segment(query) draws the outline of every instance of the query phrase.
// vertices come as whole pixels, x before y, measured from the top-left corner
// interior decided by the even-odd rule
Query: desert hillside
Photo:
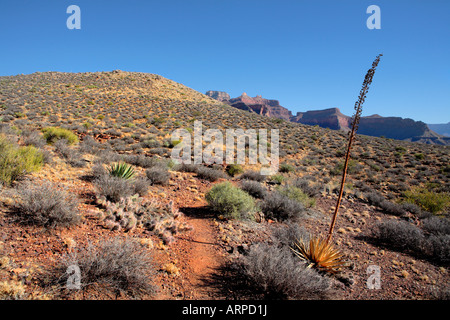
[[[0,77],[0,299],[377,299],[448,299],[448,271],[450,252],[450,147],[358,135],[352,150],[344,196],[332,242],[341,255],[334,267],[307,264],[292,252],[297,240],[326,236],[337,197],[347,142],[347,133],[268,117],[233,107],[159,75],[118,71],[109,72],[75,73],[49,72]],[[192,133],[195,120],[202,122],[203,129],[280,129],[280,169],[271,176],[259,175],[259,165],[179,165],[170,160],[171,151],[179,142],[170,140],[173,130],[183,128]],[[379,266],[382,287],[367,288],[369,266]],[[79,288],[68,288],[67,283],[76,284],[66,271],[76,265],[82,274]]]

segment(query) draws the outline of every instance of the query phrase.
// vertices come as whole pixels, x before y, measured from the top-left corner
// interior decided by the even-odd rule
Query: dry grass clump
[[[81,292],[87,292],[91,288],[97,292],[104,293],[113,293],[117,295],[121,293],[129,294],[134,297],[140,297],[146,295],[153,295],[156,291],[156,287],[154,281],[156,274],[151,252],[146,248],[136,241],[132,239],[122,239],[117,237],[112,239],[104,240],[95,245],[89,244],[86,248],[82,248],[71,253],[63,257],[59,265],[51,272],[50,276],[51,282],[59,284],[61,289],[65,288],[69,276],[67,271],[70,266],[77,266],[80,271],[80,290],[65,290],[66,294]]]
[[[23,218],[25,222],[38,225],[50,229],[62,227],[69,227],[78,224],[81,220],[81,216],[78,209],[79,201],[73,194],[56,185],[49,182],[44,182],[40,184],[34,183],[24,183],[20,184],[17,190],[19,195],[19,200],[15,206],[18,214]]]
[[[425,219],[423,229],[405,221],[390,220],[379,223],[377,227],[373,232],[375,239],[384,245],[400,251],[406,252],[420,257],[424,257],[430,260],[446,264],[450,261],[450,241],[449,224],[448,220],[443,220],[437,225],[436,221]]]

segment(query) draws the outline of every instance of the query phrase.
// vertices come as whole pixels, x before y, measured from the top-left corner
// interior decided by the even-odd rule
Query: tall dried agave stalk
[[[346,264],[342,253],[338,249],[334,247],[330,241],[332,236],[338,212],[343,194],[344,186],[347,173],[347,169],[351,151],[352,143],[355,137],[362,111],[362,106],[364,102],[375,72],[377,66],[382,55],[380,53],[373,62],[371,70],[370,68],[366,75],[357,101],[355,104],[355,113],[352,119],[352,129],[349,136],[348,143],[339,195],[327,238],[313,237],[306,243],[302,239],[298,239],[294,247],[291,248],[298,257],[308,263],[308,267],[314,267],[319,270],[333,273]]]
[[[375,71],[378,64],[382,55],[383,54],[379,54],[376,58],[372,64],[372,67],[368,71],[365,77],[358,99],[355,104],[355,113],[352,118],[352,129],[349,136],[347,149],[341,182],[340,191],[332,220],[327,239],[328,243],[331,239],[335,225],[338,212],[340,205],[342,199],[347,172],[347,169],[351,151],[352,143],[354,141],[356,133],[359,123],[362,111],[362,106],[365,100],[369,87],[372,82]]]

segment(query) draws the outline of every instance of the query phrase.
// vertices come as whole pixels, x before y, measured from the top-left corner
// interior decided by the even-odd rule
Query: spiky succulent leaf
[[[110,167],[109,172],[112,176],[118,177],[124,179],[130,179],[134,176],[135,172],[133,167],[130,165],[126,163],[117,163],[115,164],[114,164]]]
[[[332,273],[334,273],[346,265],[343,254],[329,242],[325,239],[314,237],[310,238],[308,243],[305,243],[302,238],[294,242],[295,248],[290,247],[296,255],[302,260],[307,262],[310,267],[314,267],[320,270]]]

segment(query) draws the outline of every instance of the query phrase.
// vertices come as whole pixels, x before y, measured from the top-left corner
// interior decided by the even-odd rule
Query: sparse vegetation
[[[28,272],[28,263],[47,269],[58,258],[75,251],[80,259],[91,251],[98,256],[104,239],[117,236],[136,240],[150,255],[152,248],[165,265],[155,265],[162,277],[149,276],[144,279],[164,282],[164,293],[178,300],[201,297],[189,271],[194,263],[203,274],[216,282],[227,282],[232,289],[222,293],[231,299],[242,293],[244,298],[287,299],[329,298],[331,283],[339,296],[361,299],[429,299],[425,288],[444,285],[447,275],[441,269],[448,265],[449,232],[448,207],[440,197],[450,192],[449,147],[361,136],[354,143],[348,169],[351,174],[342,194],[342,220],[337,228],[335,245],[356,266],[335,274],[325,274],[314,261],[321,244],[310,246],[309,238],[318,239],[326,232],[329,215],[336,207],[329,208],[339,195],[339,180],[343,171],[347,133],[272,119],[225,105],[159,76],[118,71],[92,74],[42,73],[0,78],[0,135],[16,151],[26,147],[45,158],[32,171],[15,164],[7,167],[19,173],[0,187],[0,295],[5,292],[7,298],[35,298],[34,290],[48,282],[35,282],[36,273]],[[271,177],[260,174],[258,166],[186,164],[174,166],[170,159],[171,148],[179,142],[170,140],[170,133],[176,128],[185,128],[192,133],[194,120],[202,120],[204,128],[280,129],[280,172]],[[122,273],[118,285],[111,275],[117,266],[104,266],[103,262],[98,265],[107,272],[89,284],[82,279],[82,290],[69,298],[112,299],[146,298],[153,290],[128,289]],[[366,290],[365,281],[361,281],[359,264],[367,261],[381,266],[383,279],[388,274],[391,290]],[[43,196],[27,205],[47,208],[35,217],[30,211],[20,209],[22,180],[30,180],[35,189],[41,186]],[[233,281],[216,273],[217,253],[224,254],[223,258],[233,262],[246,290],[238,292]],[[79,205],[73,210],[63,201],[51,208],[53,189],[47,193],[46,180],[52,181],[53,188],[64,191],[58,186],[67,185],[66,193],[79,199]],[[135,169],[131,179],[115,177],[108,172],[115,163]],[[80,139],[81,143],[69,143],[62,133],[44,139],[46,128],[50,131],[66,130]],[[8,254],[14,271],[5,267],[1,251],[2,241],[14,250]],[[302,238],[304,246],[303,262],[292,251]],[[65,285],[67,265],[57,271],[60,285]],[[190,229],[184,222],[195,222],[194,231],[186,236],[177,233]],[[76,291],[56,292],[56,298],[65,298]],[[54,233],[44,229],[71,227]],[[123,259],[119,253],[107,263]],[[211,203],[204,208],[203,196]],[[0,151],[0,162],[8,158]],[[44,165],[50,157],[54,157],[51,165]],[[72,223],[69,212],[77,214]],[[226,178],[229,184],[215,183]],[[180,273],[186,281],[180,286]],[[208,272],[201,268],[204,261]],[[217,292],[207,292],[213,298]]]

